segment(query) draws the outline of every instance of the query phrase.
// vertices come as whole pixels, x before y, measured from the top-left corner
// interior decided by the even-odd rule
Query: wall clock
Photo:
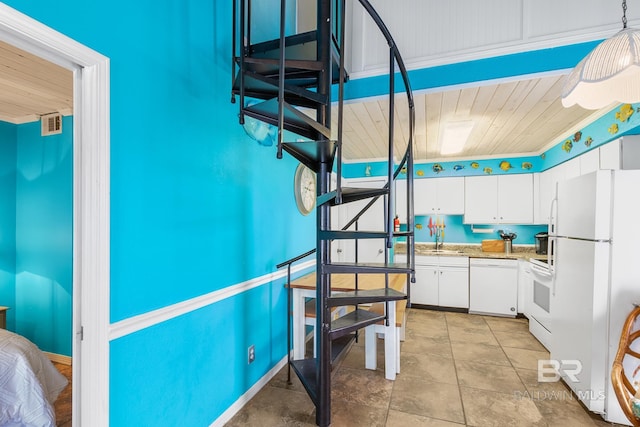
[[[314,209],[316,202],[316,174],[310,169],[301,163],[296,170],[294,178],[294,191],[297,208],[303,215],[307,215]]]

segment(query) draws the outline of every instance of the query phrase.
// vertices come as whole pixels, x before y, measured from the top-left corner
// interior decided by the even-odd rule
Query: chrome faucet
[[[444,229],[446,226],[443,219],[442,221],[439,217],[436,217],[436,221],[434,223],[430,217],[429,219],[429,223],[428,227],[431,235],[435,235],[435,250],[443,249],[442,248],[444,240]]]
[[[437,227],[435,231],[435,249],[440,251],[443,247],[444,239],[444,231],[442,227]]]

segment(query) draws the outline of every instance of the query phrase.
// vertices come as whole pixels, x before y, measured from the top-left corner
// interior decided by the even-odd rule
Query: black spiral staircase
[[[391,35],[379,16],[367,0],[357,1],[374,21],[387,41],[390,55],[389,71],[389,135],[387,184],[379,189],[342,187],[342,136],[344,87],[347,77],[344,65],[345,0],[317,0],[317,29],[299,34],[285,34],[287,0],[274,1],[274,11],[280,6],[280,39],[251,43],[251,26],[259,24],[260,18],[251,15],[251,0],[233,0],[233,44],[232,103],[238,98],[241,125],[247,116],[278,127],[277,157],[281,159],[283,150],[317,173],[316,223],[317,227],[316,248],[277,266],[290,268],[293,263],[315,252],[317,269],[316,324],[319,338],[315,344],[317,357],[289,361],[316,406],[316,421],[319,426],[331,425],[331,372],[333,363],[355,338],[359,329],[386,320],[386,315],[379,315],[358,307],[362,304],[389,302],[407,299],[408,295],[389,288],[388,274],[407,274],[407,291],[409,281],[414,281],[413,155],[414,105],[406,69]],[[331,242],[338,239],[382,239],[386,241],[384,263],[369,263],[355,262],[331,262]],[[399,159],[395,159],[394,134],[395,69],[401,77],[407,96],[410,127],[404,155]],[[335,273],[348,274],[372,273],[386,276],[386,287],[376,290],[356,290],[348,293],[332,294],[331,277]],[[407,175],[407,231],[394,231],[395,180],[402,175]],[[385,202],[385,231],[358,230],[357,220],[381,197]],[[338,205],[367,199],[367,205],[339,231],[331,229],[331,210]],[[390,252],[396,239],[401,237],[407,240],[407,263],[395,264],[390,261]],[[333,138],[331,116],[331,87],[338,84],[338,105],[337,137]],[[338,319],[331,320],[331,309],[342,306],[354,306],[353,310]],[[335,169],[337,177],[336,189],[330,188],[331,172]],[[285,142],[285,131],[295,135],[295,141]]]

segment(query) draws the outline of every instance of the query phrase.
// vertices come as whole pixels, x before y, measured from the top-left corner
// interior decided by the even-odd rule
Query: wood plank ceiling
[[[564,81],[564,75],[552,75],[487,85],[448,90],[414,94],[416,113],[415,154],[416,161],[451,160],[461,158],[480,158],[490,156],[537,154],[572,134],[614,107],[613,105],[599,111],[585,110],[580,107],[563,108],[560,95]],[[387,157],[388,125],[388,102],[386,98],[345,103],[343,145],[345,159],[349,161],[380,159]],[[467,143],[462,152],[446,156],[440,154],[440,140],[444,123],[466,121],[473,120],[474,126]],[[394,144],[397,158],[404,152],[408,135],[408,112],[405,95],[396,95]],[[332,109],[333,121],[337,123],[337,104]]]
[[[42,115],[58,112],[67,115],[73,114],[73,75],[71,71],[3,42],[0,42],[0,120],[11,123],[20,124],[39,120]]]
[[[537,154],[547,147],[569,136],[614,106],[595,112],[576,107],[565,109],[561,104],[560,94],[564,79],[564,75],[553,75],[472,87],[414,94],[416,110],[415,161],[425,161],[523,154]],[[66,115],[73,114],[73,75],[71,71],[0,41],[0,120],[17,124],[39,120],[41,115],[56,112]],[[386,98],[345,103],[343,146],[345,159],[349,161],[384,159],[387,155],[388,127],[388,102]],[[440,138],[442,123],[473,120],[475,124],[467,144],[461,153],[445,156],[440,154]],[[404,151],[408,137],[408,113],[405,95],[397,95],[395,105],[395,124],[394,141],[398,159]],[[334,134],[337,129],[337,105],[332,109]]]

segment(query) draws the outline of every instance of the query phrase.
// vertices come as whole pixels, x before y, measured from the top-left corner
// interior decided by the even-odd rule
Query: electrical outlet
[[[248,362],[249,364],[253,362],[255,359],[255,347],[254,345],[250,345],[248,349]]]

